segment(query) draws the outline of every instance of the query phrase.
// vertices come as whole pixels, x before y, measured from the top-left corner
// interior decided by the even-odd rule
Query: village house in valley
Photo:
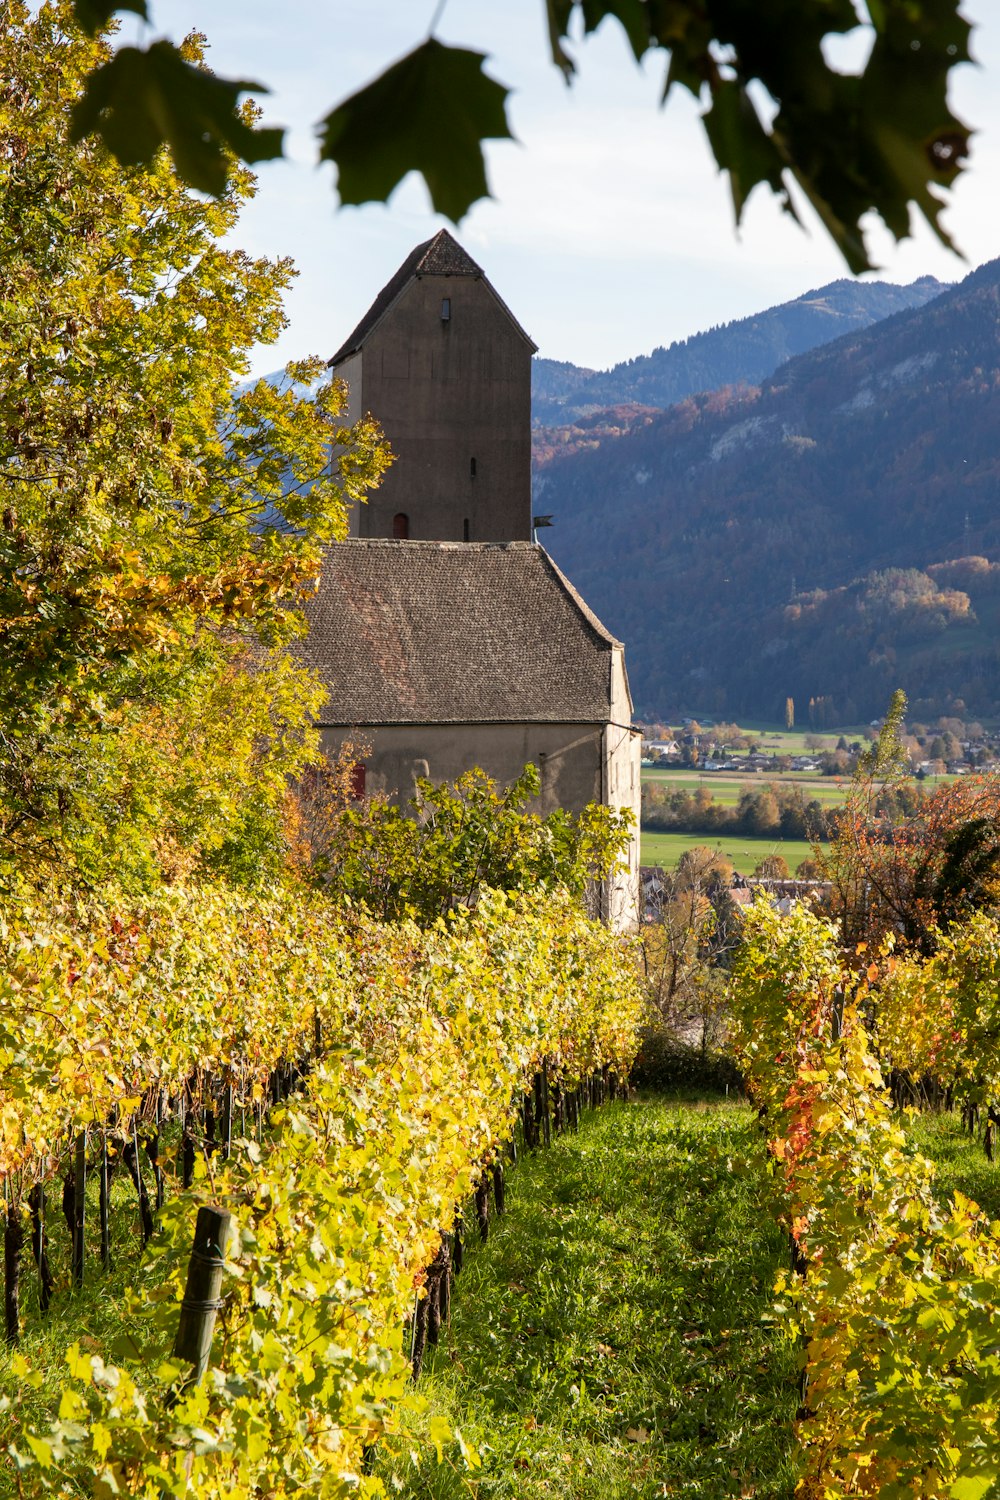
[[[316,594],[309,604],[308,657],[330,690],[320,722],[326,751],[335,756],[344,743],[367,745],[361,778],[367,795],[377,791],[405,805],[418,777],[447,781],[477,765],[503,785],[516,779],[530,760],[541,772],[537,811],[579,810],[590,801],[632,810],[636,821],[627,871],[606,894],[606,911],[618,926],[631,924],[637,914],[640,737],[634,728],[623,646],[606,630],[532,536],[530,484],[530,361],[535,347],[474,262],[446,231],[414,250],[331,362],[333,374],[349,382],[351,420],[369,410],[382,424],[397,459],[381,486],[352,517],[351,539],[328,548]]]

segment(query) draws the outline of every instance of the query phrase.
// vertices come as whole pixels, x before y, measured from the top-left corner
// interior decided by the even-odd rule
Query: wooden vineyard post
[[[77,1137],[75,1151],[72,1248],[72,1276],[74,1284],[78,1287],[83,1286],[86,1213],[86,1132],[81,1132]]]
[[[157,1213],[163,1208],[165,1197],[164,1173],[160,1163],[160,1139],[163,1120],[163,1093],[157,1089],[155,1097],[154,1128],[144,1141],[144,1149],[153,1171],[154,1183],[154,1206]]]
[[[217,1312],[221,1306],[220,1295],[225,1251],[230,1229],[230,1214],[226,1210],[206,1205],[199,1208],[174,1351],[175,1356],[191,1363],[194,1367],[191,1379],[194,1384],[200,1381],[208,1366]]]
[[[101,1132],[99,1195],[100,1232],[101,1246],[101,1258],[103,1269],[109,1272],[111,1265],[109,1207],[109,1165],[106,1129]]]
[[[498,1158],[493,1162],[491,1170],[496,1211],[498,1216],[504,1215],[505,1209],[505,1179],[502,1161]]]
[[[136,1189],[140,1215],[141,1235],[141,1243],[144,1247],[152,1235],[154,1228],[154,1221],[148,1193],[142,1173],[137,1117],[133,1115],[131,1139],[127,1142],[123,1151],[123,1158]]]
[[[21,1262],[24,1239],[24,1230],[20,1212],[17,1206],[8,1200],[6,1205],[4,1235],[4,1280],[5,1334],[7,1345],[14,1346],[19,1342],[20,1332],[19,1307]]]
[[[29,1203],[32,1219],[32,1249],[39,1275],[39,1301],[40,1311],[44,1314],[48,1309],[54,1284],[48,1262],[46,1243],[45,1216],[45,1190],[43,1184],[37,1183],[32,1188],[29,1195]]]
[[[546,1143],[545,1138],[545,1122],[543,1118],[543,1110],[546,1102],[543,1090],[543,1073],[539,1070],[534,1077],[534,1138],[533,1143],[536,1147]]]
[[[522,1104],[522,1120],[525,1150],[532,1150],[537,1144],[533,1111],[533,1096],[530,1086],[524,1096]]]
[[[225,1160],[231,1157],[233,1104],[234,1093],[231,1078],[228,1078],[225,1087],[223,1097],[222,1130],[222,1153]]]
[[[474,1199],[481,1240],[487,1242],[489,1229],[489,1177],[487,1168],[483,1168],[482,1172],[475,1189]]]

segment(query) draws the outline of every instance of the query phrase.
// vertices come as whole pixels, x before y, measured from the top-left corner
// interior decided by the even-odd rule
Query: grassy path
[[[986,1157],[981,1139],[968,1137],[962,1129],[960,1113],[926,1113],[906,1117],[901,1123],[918,1150],[936,1163],[935,1189],[940,1201],[952,1201],[956,1190],[973,1200],[994,1220],[1000,1220],[1000,1161],[990,1163]]]
[[[402,1496],[489,1500],[570,1497],[606,1500],[668,1496],[753,1497],[783,1500],[792,1494],[791,1424],[798,1402],[795,1352],[766,1320],[776,1270],[787,1250],[774,1221],[764,1153],[749,1110],[724,1104],[695,1106],[650,1099],[607,1107],[585,1121],[582,1130],[523,1160],[510,1180],[507,1215],[492,1226],[489,1244],[468,1252],[452,1308],[452,1326],[428,1363],[420,1385],[429,1413],[412,1420],[412,1443],[380,1459],[382,1477]],[[482,1469],[468,1471],[452,1445],[440,1465],[425,1441],[432,1413],[445,1414],[482,1455]]]

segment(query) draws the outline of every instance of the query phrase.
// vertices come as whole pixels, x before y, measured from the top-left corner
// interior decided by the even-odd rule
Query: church
[[[478,266],[444,229],[412,252],[329,363],[333,375],[349,386],[348,422],[369,412],[381,423],[396,460],[369,501],[351,514],[349,540],[328,547],[316,594],[309,600],[305,654],[330,691],[320,722],[325,751],[333,757],[346,741],[370,746],[358,775],[366,790],[406,804],[419,776],[442,782],[478,765],[500,784],[510,784],[531,760],[542,775],[536,811],[577,810],[594,801],[635,813],[628,869],[606,894],[606,913],[616,926],[633,926],[637,914],[640,754],[622,646],[603,626],[533,536],[530,467],[531,361],[535,346]]]

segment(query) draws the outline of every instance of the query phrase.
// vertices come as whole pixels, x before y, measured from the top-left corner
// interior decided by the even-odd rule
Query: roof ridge
[[[488,541],[466,542],[456,540],[425,538],[358,537],[350,536],[332,544],[338,546],[360,546],[378,549],[392,549],[415,548],[462,551],[511,550],[543,550],[539,544],[523,539],[515,539],[504,542],[492,542]]]
[[[423,252],[415,267],[416,275],[463,275],[480,276],[484,274],[481,268],[446,228],[442,228],[421,247]]]

